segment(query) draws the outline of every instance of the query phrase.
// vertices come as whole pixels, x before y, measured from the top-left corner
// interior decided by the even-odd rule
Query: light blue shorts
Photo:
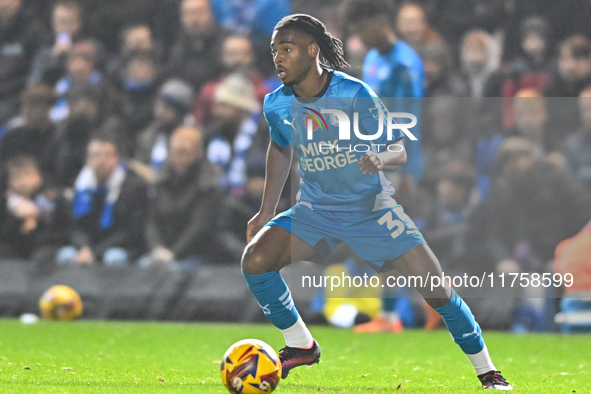
[[[290,232],[307,243],[315,249],[319,256],[324,257],[334,250],[340,243],[344,242],[349,246],[363,259],[381,268],[385,261],[395,259],[407,251],[426,242],[416,225],[404,212],[403,208],[399,205],[394,207],[372,212],[360,212],[356,213],[344,212],[314,211],[306,206],[299,204],[286,211],[281,213],[266,224],[278,226]]]

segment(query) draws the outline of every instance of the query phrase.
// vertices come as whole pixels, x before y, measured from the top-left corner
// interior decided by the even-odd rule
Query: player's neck
[[[328,76],[328,71],[324,69],[319,65],[315,65],[317,66],[312,67],[310,71],[306,77],[300,82],[296,84],[292,85],[292,89],[297,96],[304,97],[313,97],[317,95],[323,88],[326,83]]]
[[[376,49],[377,49],[379,53],[383,55],[391,51],[392,47],[397,43],[398,39],[394,33],[390,31],[387,31],[385,35],[381,41],[376,45]]]

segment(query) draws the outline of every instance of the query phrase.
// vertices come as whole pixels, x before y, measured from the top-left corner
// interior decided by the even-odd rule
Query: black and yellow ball
[[[221,377],[224,385],[230,393],[237,394],[250,394],[271,393],[277,386],[279,382],[281,374],[281,363],[279,357],[273,348],[264,342],[254,339],[247,339],[238,342],[231,346],[225,354],[221,364]]]
[[[80,316],[83,311],[83,306],[82,301],[78,293],[73,289],[64,285],[55,285],[44,292],[39,301],[39,305],[41,314],[45,319],[50,320],[67,321],[72,320]]]

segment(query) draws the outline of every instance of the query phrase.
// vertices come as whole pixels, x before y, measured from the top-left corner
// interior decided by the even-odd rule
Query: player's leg
[[[444,282],[440,286],[431,288],[425,284],[416,288],[428,304],[436,310],[442,317],[455,342],[459,345],[471,362],[484,387],[505,390],[511,390],[512,388],[496,369],[491,360],[482,336],[480,327],[474,318],[468,306],[459,295]],[[404,276],[421,276],[424,284],[428,277],[442,276],[442,270],[436,257],[428,246],[423,244],[409,250],[396,259],[388,261],[383,265],[386,270],[392,268]]]
[[[282,378],[286,377],[292,368],[302,365],[308,365],[319,361],[320,349],[302,320],[294,304],[287,285],[279,273],[281,269],[293,261],[306,260],[315,254],[314,249],[307,243],[279,226],[270,225],[263,228],[253,239],[247,247],[242,258],[242,271],[249,287],[265,314],[274,325],[282,331],[286,341],[286,347],[279,352],[282,363]]]

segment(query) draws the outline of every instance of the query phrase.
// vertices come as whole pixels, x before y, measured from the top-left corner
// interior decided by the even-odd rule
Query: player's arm
[[[406,150],[404,147],[402,139],[399,139],[388,144],[382,152],[376,153],[369,151],[359,160],[359,168],[364,175],[373,175],[380,171],[393,172],[397,170],[405,164],[407,160]]]
[[[291,145],[281,146],[271,139],[267,153],[265,183],[261,207],[258,213],[249,221],[247,231],[247,242],[250,242],[259,230],[271,219],[275,216],[277,205],[291,167],[292,153],[292,149]]]

